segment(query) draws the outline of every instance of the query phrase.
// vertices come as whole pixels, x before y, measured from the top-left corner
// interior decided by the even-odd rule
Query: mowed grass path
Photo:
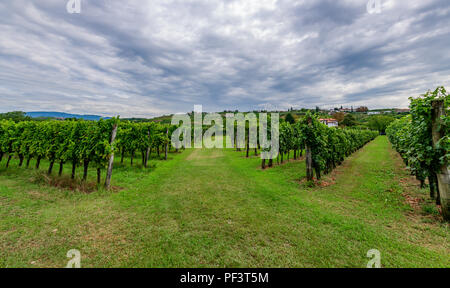
[[[34,184],[30,180],[34,172],[30,169],[12,169],[5,171],[3,162],[0,171],[0,267],[63,267],[67,264],[66,252],[71,249],[81,250],[83,267],[365,267],[368,261],[366,254],[369,249],[379,249],[383,267],[450,267],[450,236],[449,225],[438,221],[431,221],[415,212],[405,203],[402,193],[417,193],[415,186],[408,187],[399,183],[408,178],[400,160],[385,137],[380,137],[349,158],[331,175],[323,179],[330,186],[309,188],[298,181],[305,176],[304,161],[293,161],[262,172],[259,158],[246,159],[243,152],[228,150],[189,150],[179,154],[171,154],[168,162],[153,161],[153,169],[116,167],[113,178],[114,185],[125,188],[115,193],[100,191],[88,195]]]

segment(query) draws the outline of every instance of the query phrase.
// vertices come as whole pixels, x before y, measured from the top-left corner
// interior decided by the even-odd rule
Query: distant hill
[[[61,112],[50,112],[42,111],[40,112],[26,112],[26,116],[28,116],[34,118],[64,118],[64,119],[68,118],[72,118],[88,120],[98,120],[102,118],[105,119],[109,119],[112,117],[106,117],[95,115],[88,115],[72,114]]]

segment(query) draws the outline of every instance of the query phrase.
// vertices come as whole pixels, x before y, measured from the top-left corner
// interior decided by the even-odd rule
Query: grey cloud
[[[391,106],[404,107],[408,105],[408,97],[417,95],[438,85],[449,85],[450,59],[450,3],[446,0],[411,1],[383,0],[382,14],[368,14],[366,8],[367,0],[345,1],[320,0],[316,1],[261,0],[257,1],[104,1],[82,0],[82,13],[78,15],[65,12],[65,1],[55,0],[30,1],[16,0],[0,2],[0,111],[17,110],[57,110],[66,112],[130,116],[150,116],[192,110],[194,104],[202,104],[207,111],[230,109],[246,110],[269,105],[282,108],[345,105],[368,105],[374,108]]]

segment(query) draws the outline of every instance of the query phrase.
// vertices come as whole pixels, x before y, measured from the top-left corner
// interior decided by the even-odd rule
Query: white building
[[[319,119],[320,122],[328,126],[329,127],[338,127],[338,121],[335,119]]]

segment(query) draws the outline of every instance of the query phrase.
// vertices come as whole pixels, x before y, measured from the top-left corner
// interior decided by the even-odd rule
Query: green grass
[[[117,192],[100,191],[88,194],[39,185],[32,181],[34,169],[15,168],[18,162],[13,161],[11,169],[5,170],[3,161],[0,167],[0,267],[63,267],[67,264],[66,252],[71,249],[79,249],[82,255],[82,267],[365,267],[368,261],[366,254],[369,249],[379,249],[383,267],[450,267],[450,238],[449,225],[439,221],[434,210],[427,206],[418,212],[407,205],[402,194],[415,196],[427,193],[411,182],[400,160],[384,137],[380,137],[349,158],[322,182],[327,185],[310,188],[299,180],[305,176],[304,161],[294,161],[262,171],[257,156],[246,160],[245,153],[228,150],[188,150],[178,154],[169,154],[169,161],[151,161],[152,169],[119,165],[114,170],[113,185],[123,188]],[[90,180],[95,181],[95,171],[90,171]],[[47,167],[44,161],[42,170]]]

